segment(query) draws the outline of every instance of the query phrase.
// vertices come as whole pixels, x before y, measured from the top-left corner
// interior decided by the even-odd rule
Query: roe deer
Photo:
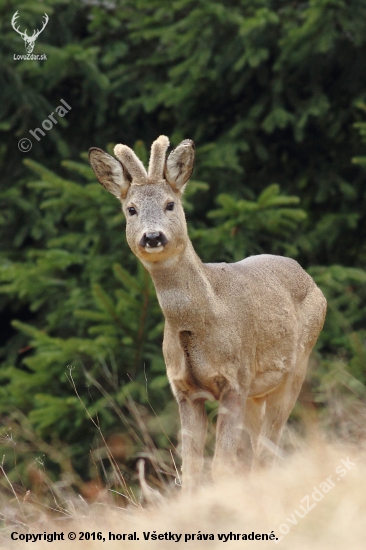
[[[150,273],[165,320],[163,352],[170,384],[178,403],[181,422],[183,487],[192,490],[199,482],[203,466],[203,455],[207,423],[204,400],[217,399],[219,403],[213,471],[214,478],[237,469],[239,456],[245,452],[246,432],[250,434],[249,452],[255,457],[260,455],[262,435],[276,445],[300,391],[310,353],[323,326],[327,301],[310,276],[293,259],[267,254],[249,257],[236,263],[218,263],[204,264],[196,254],[189,238],[181,198],[184,188],[192,173],[194,160],[194,143],[185,139],[166,157],[169,139],[161,135],[152,145],[148,171],[129,147],[119,144],[113,149],[117,160],[98,148],[90,148],[90,163],[100,183],[120,200],[126,217],[126,235],[129,246]]]

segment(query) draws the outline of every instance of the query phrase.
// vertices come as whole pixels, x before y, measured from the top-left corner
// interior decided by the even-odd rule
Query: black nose
[[[140,246],[146,247],[150,247],[152,248],[164,245],[168,242],[166,237],[165,236],[162,232],[149,232],[144,234],[140,241]]]

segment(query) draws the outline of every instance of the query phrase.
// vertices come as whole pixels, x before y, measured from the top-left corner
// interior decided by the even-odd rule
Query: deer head
[[[32,53],[34,48],[35,42],[39,35],[44,29],[48,22],[49,18],[45,12],[44,16],[44,20],[43,25],[41,29],[33,32],[33,34],[30,38],[27,34],[27,28],[23,33],[15,26],[16,20],[19,16],[17,10],[13,16],[11,23],[14,30],[19,33],[22,38],[25,42],[25,46],[27,53]]]
[[[166,152],[170,142],[166,136],[160,136],[152,145],[148,172],[132,150],[125,145],[118,144],[113,150],[117,160],[99,148],[91,148],[89,152],[90,163],[100,183],[121,201],[126,218],[126,234],[128,243],[135,255],[144,262],[157,262],[179,255],[184,249],[188,240],[186,223],[181,198],[184,188],[192,173],[194,161],[194,145],[192,140],[184,140],[172,151],[166,160]]]

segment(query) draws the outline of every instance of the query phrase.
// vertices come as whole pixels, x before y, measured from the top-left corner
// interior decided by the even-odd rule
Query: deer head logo
[[[15,26],[16,20],[19,16],[17,10],[12,19],[11,23],[14,30],[19,33],[22,38],[25,42],[25,47],[28,54],[32,53],[34,48],[35,42],[41,32],[43,31],[47,24],[49,19],[48,15],[45,12],[44,16],[44,20],[42,28],[38,30],[33,31],[33,35],[29,37],[27,34],[27,28],[23,33]]]

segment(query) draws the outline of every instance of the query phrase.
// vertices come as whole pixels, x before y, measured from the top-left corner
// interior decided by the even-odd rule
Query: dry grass
[[[251,475],[244,480],[232,479],[217,485],[207,485],[192,496],[182,494],[178,488],[168,497],[144,489],[150,502],[146,505],[131,505],[124,509],[118,507],[106,496],[100,495],[99,502],[88,504],[82,500],[69,497],[58,503],[52,519],[49,512],[43,512],[31,502],[15,500],[3,502],[1,508],[4,524],[0,537],[0,548],[50,548],[50,541],[28,542],[10,541],[11,533],[64,533],[66,538],[68,532],[101,532],[106,541],[53,541],[51,547],[55,550],[63,548],[96,548],[120,547],[126,549],[174,547],[178,544],[198,547],[202,545],[213,550],[225,543],[225,547],[240,548],[244,543],[248,547],[275,547],[300,550],[317,548],[334,550],[348,548],[355,550],[366,547],[366,530],[364,526],[366,511],[366,451],[361,444],[342,444],[328,443],[321,437],[314,437],[310,440],[298,442],[296,452],[274,467]],[[218,534],[269,533],[273,531],[278,538],[284,533],[282,540],[273,541],[249,540],[219,540]],[[156,540],[144,541],[144,532],[163,534],[170,532],[183,535],[179,542]],[[116,534],[130,534],[136,532],[139,541],[109,541],[109,532]],[[214,534],[214,540],[185,542],[185,535]],[[309,513],[303,513],[309,507]]]
[[[136,495],[136,488],[125,486],[125,492],[131,496],[129,503],[106,489],[97,488],[97,498],[92,504],[73,492],[67,484],[53,483],[45,477],[42,486],[48,486],[48,494],[40,493],[38,500],[13,486],[3,466],[0,475],[0,550],[24,548],[45,549],[99,549],[113,547],[126,550],[144,548],[149,549],[203,546],[215,550],[224,544],[226,548],[259,547],[304,550],[325,550],[364,549],[366,545],[366,530],[364,524],[366,513],[366,425],[365,388],[353,379],[342,370],[342,384],[326,384],[322,401],[326,405],[318,411],[307,403],[306,390],[301,396],[307,407],[295,409],[298,429],[286,428],[282,443],[287,455],[271,468],[255,472],[243,479],[232,478],[215,485],[207,483],[192,495],[182,494],[181,489],[173,483],[160,492],[148,487],[140,461],[140,495]],[[10,540],[13,532],[23,535],[64,533],[64,540],[27,542]],[[165,533],[181,536],[180,540],[144,540],[144,533],[156,534],[165,537]],[[242,535],[274,533],[277,540],[245,540]],[[105,540],[78,541],[80,533],[99,533]],[[110,541],[109,533],[125,536],[125,540]],[[77,540],[70,541],[67,537],[70,532],[76,533]],[[174,471],[174,464],[166,464],[166,471]],[[151,484],[151,474],[147,480],[153,487],[162,487],[161,483]],[[139,540],[127,540],[135,532]],[[211,540],[203,540],[203,534],[212,536]],[[218,534],[227,536],[226,542],[219,538]],[[241,536],[235,541],[230,533]],[[162,468],[157,461],[156,471]]]

